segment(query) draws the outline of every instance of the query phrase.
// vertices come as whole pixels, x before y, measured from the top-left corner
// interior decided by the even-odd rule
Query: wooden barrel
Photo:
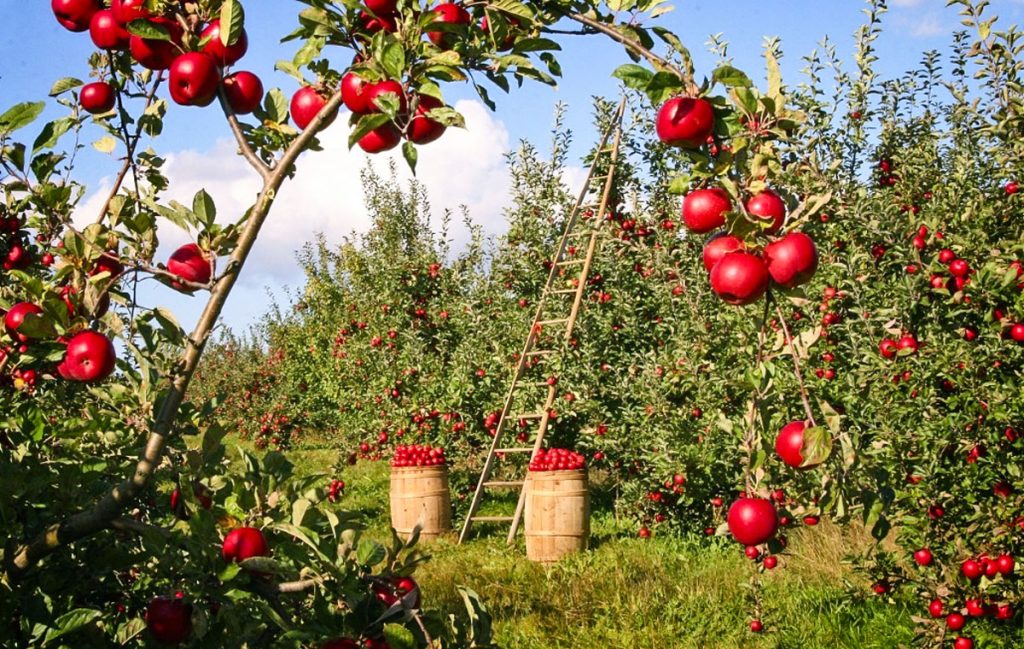
[[[451,531],[451,504],[447,469],[444,465],[430,467],[395,467],[391,468],[390,502],[392,526],[403,539],[408,539],[417,523],[421,525],[420,540],[435,539]]]
[[[524,512],[527,555],[530,560],[545,563],[556,562],[567,554],[586,549],[590,531],[590,507],[587,472],[582,470],[532,471],[527,475],[525,508]]]

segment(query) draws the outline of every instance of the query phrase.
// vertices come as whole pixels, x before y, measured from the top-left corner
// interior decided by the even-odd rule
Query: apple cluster
[[[807,234],[797,231],[780,234],[786,219],[787,205],[774,190],[766,189],[746,198],[742,210],[771,241],[760,249],[752,242],[728,230],[722,230],[711,235],[705,245],[703,259],[714,292],[725,302],[735,305],[752,304],[763,296],[772,282],[787,290],[809,282],[818,268],[818,254],[815,244]],[[694,149],[708,144],[714,146],[715,115],[711,103],[702,98],[676,97],[662,105],[657,116],[656,129],[660,140],[668,145]],[[682,222],[692,234],[707,234],[725,227],[730,213],[735,211],[732,199],[720,186],[693,190],[684,197],[682,208]]]
[[[585,455],[563,448],[551,448],[549,449],[539,449],[529,463],[529,471],[576,471],[585,469]]]
[[[446,466],[446,460],[443,448],[426,445],[413,444],[413,445],[397,445],[393,457],[390,463],[392,467],[413,467]]]

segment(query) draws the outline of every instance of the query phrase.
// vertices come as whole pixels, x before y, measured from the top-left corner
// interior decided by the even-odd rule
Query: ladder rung
[[[517,383],[520,385],[531,387],[551,387],[551,384],[546,381],[540,381],[536,382],[529,382]]]
[[[533,447],[514,447],[510,448],[495,449],[495,453],[518,453],[531,452],[534,450]]]
[[[523,481],[490,481],[482,483],[484,487],[509,488],[522,486],[526,483]]]
[[[537,325],[545,326],[547,325],[567,323],[569,320],[569,318],[559,318],[561,319],[556,319],[537,321]]]
[[[575,293],[579,290],[576,288],[569,289],[561,289],[550,291],[551,294],[568,294]]]
[[[522,419],[539,419],[545,416],[546,413],[526,413],[515,416],[512,418],[517,420]]]
[[[525,354],[527,357],[549,355],[555,353],[555,350],[533,350]]]
[[[582,265],[586,261],[582,259],[572,259],[570,260],[565,260],[557,262],[555,265],[560,266],[565,266]]]
[[[469,519],[475,522],[511,522],[514,517],[510,516],[474,516]]]

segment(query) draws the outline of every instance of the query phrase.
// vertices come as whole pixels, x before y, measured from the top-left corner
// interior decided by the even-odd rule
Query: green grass
[[[657,536],[647,541],[632,537],[629,522],[617,523],[608,511],[596,510],[593,519],[592,549],[546,569],[526,559],[522,539],[510,549],[501,530],[481,528],[473,541],[461,546],[443,539],[425,547],[433,557],[417,574],[427,607],[456,610],[462,606],[454,586],[463,584],[479,592],[495,621],[497,642],[505,649],[660,648],[711,647],[787,648],[792,647],[899,647],[913,644],[913,626],[908,609],[868,595],[866,586],[842,561],[843,554],[866,542],[862,536],[825,524],[795,532],[778,568],[764,575],[760,592],[765,633],[756,636],[747,630],[755,603],[750,585],[752,566],[735,545],[724,541],[716,548],[696,540]],[[367,535],[383,540],[388,538],[388,468],[385,463],[361,463],[340,472],[347,485],[344,506],[366,515]],[[339,460],[336,453],[318,450],[289,453],[301,471],[325,470]]]

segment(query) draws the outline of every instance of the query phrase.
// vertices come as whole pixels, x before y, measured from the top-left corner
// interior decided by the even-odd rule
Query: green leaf
[[[192,210],[197,216],[200,222],[207,228],[211,227],[215,222],[217,211],[213,199],[204,189],[200,189],[194,197]]]
[[[238,0],[224,0],[220,13],[220,38],[223,45],[227,47],[235,44],[241,36],[244,26],[244,11],[241,4]]]
[[[171,41],[171,36],[169,30],[165,27],[159,24],[146,19],[137,19],[129,23],[126,27],[127,31],[133,35],[139,36],[147,40],[167,41]]]
[[[415,174],[416,166],[418,158],[418,153],[414,144],[407,140],[403,145],[402,151],[404,157],[412,172]]]
[[[416,649],[416,643],[415,638],[410,630],[399,624],[385,624],[383,631],[384,637],[388,646],[392,649]]]
[[[350,149],[365,135],[374,129],[388,122],[390,118],[385,114],[378,113],[365,115],[361,117],[350,134],[348,144]]]
[[[635,64],[625,64],[620,66],[613,72],[612,76],[623,81],[626,86],[638,90],[644,90],[655,74],[650,70],[642,66]]]
[[[73,77],[65,77],[55,82],[51,88],[49,96],[56,97],[70,90],[84,85],[83,81]]]
[[[518,53],[541,51],[560,51],[561,47],[558,43],[552,40],[543,38],[534,38],[530,39],[524,39],[517,41],[514,47],[514,51]]]
[[[729,65],[722,65],[715,69],[712,77],[714,82],[723,84],[728,87],[740,87],[749,88],[754,85],[745,73],[734,67]]]
[[[81,608],[82,609],[74,609],[62,615],[55,620],[55,628],[47,633],[44,645],[49,645],[53,640],[77,631],[101,617],[102,613],[98,610]]]
[[[26,102],[15,105],[0,116],[0,136],[7,135],[30,124],[38,118],[45,108],[45,103],[41,102],[30,103]]]
[[[386,550],[382,545],[374,541],[367,539],[363,539],[359,544],[356,555],[357,561],[364,566],[371,567],[380,563],[386,556]]]
[[[111,136],[106,136],[92,143],[93,148],[102,153],[109,154],[115,150],[117,146],[117,140]]]
[[[50,149],[54,147],[62,136],[68,132],[75,124],[75,120],[69,117],[64,117],[46,124],[41,132],[34,142],[32,151],[33,155],[44,149]]]
[[[823,427],[817,426],[804,429],[803,440],[803,446],[801,452],[803,459],[802,468],[807,468],[819,465],[826,461],[831,454],[833,442],[831,434]]]

